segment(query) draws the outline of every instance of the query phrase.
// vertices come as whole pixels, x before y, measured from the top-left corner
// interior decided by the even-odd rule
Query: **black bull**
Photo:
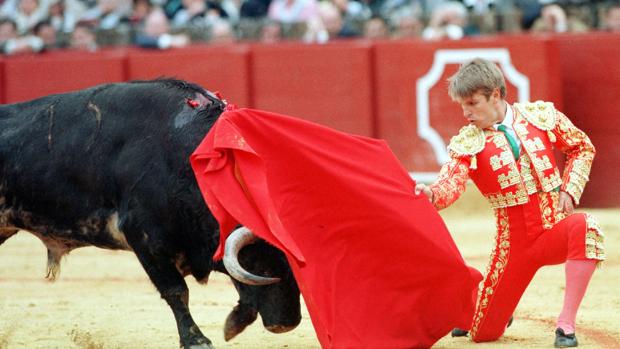
[[[177,322],[181,345],[186,348],[212,348],[210,340],[202,334],[188,310],[188,289],[183,277],[191,273],[198,281],[205,282],[212,270],[226,272],[221,262],[211,261],[219,240],[218,224],[203,201],[189,163],[189,156],[224,109],[224,103],[211,93],[194,84],[176,80],[156,80],[102,85],[71,93],[52,95],[28,102],[0,106],[0,245],[22,228],[41,239],[48,249],[48,278],[54,279],[59,272],[60,259],[73,249],[86,246],[133,251],[162,297],[170,306]],[[274,332],[281,332],[294,328],[300,321],[299,291],[284,255],[263,241],[244,248],[239,256],[239,262],[251,272],[281,278],[280,282],[266,286],[251,286],[232,280],[240,296],[239,301],[226,320],[224,335],[227,340],[235,336],[260,315],[266,328]]]

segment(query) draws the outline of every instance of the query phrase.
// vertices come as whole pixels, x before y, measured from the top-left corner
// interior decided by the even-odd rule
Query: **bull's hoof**
[[[236,305],[228,316],[225,323],[224,330],[224,338],[226,342],[233,338],[240,333],[249,325],[255,321],[257,317],[257,311],[251,307],[240,304]]]
[[[192,336],[184,341],[181,341],[181,347],[184,349],[215,349],[210,340],[201,333],[198,327],[194,325],[190,328],[190,332],[193,332]]]
[[[215,349],[215,347],[210,343],[205,343],[201,344],[197,344],[188,346],[183,349]]]
[[[454,337],[464,337],[468,335],[469,333],[469,331],[458,328],[454,328],[451,332],[451,336]]]

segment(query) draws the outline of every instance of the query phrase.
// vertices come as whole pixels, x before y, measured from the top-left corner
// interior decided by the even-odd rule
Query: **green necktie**
[[[512,151],[515,158],[516,159],[520,158],[519,157],[519,149],[515,140],[507,130],[506,126],[502,124],[501,123],[498,127],[499,131],[503,132],[506,138],[507,139]]]

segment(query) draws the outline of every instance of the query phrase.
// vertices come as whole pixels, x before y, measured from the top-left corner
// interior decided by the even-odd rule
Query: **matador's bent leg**
[[[525,251],[523,242],[526,235],[525,226],[523,219],[512,219],[513,226],[509,228],[508,210],[499,208],[496,212],[498,229],[495,247],[480,291],[471,329],[471,337],[473,341],[478,342],[493,341],[499,338],[504,332],[507,324],[522,295],[536,272],[538,265],[530,263],[529,258],[524,255]]]
[[[565,296],[562,311],[558,318],[557,327],[562,329],[567,335],[575,332],[575,325],[577,312],[597,263],[605,259],[605,255],[603,246],[604,236],[596,220],[588,214],[574,214],[559,222],[541,236],[536,246],[546,265],[557,264],[566,261],[565,273],[566,281]]]
[[[495,268],[490,268],[490,273],[486,275],[478,301],[472,325],[471,336],[472,340],[476,342],[484,342],[497,340],[504,332],[508,322],[518,304],[521,297],[538,269],[526,263],[514,262],[510,262],[500,271],[501,266],[497,262]]]

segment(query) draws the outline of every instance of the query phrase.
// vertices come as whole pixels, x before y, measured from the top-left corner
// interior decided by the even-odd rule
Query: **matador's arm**
[[[578,204],[586,183],[589,179],[589,175],[595,154],[595,148],[587,135],[573,124],[564,114],[556,110],[556,121],[555,126],[551,131],[556,139],[555,146],[566,154],[566,161],[562,179],[561,190],[567,192],[573,199],[575,204]]]
[[[471,159],[466,157],[458,157],[452,156],[450,160],[441,167],[438,178],[430,187],[433,194],[433,203],[436,208],[440,210],[449,206],[459,198],[466,188],[466,183],[469,178],[469,168]]]

